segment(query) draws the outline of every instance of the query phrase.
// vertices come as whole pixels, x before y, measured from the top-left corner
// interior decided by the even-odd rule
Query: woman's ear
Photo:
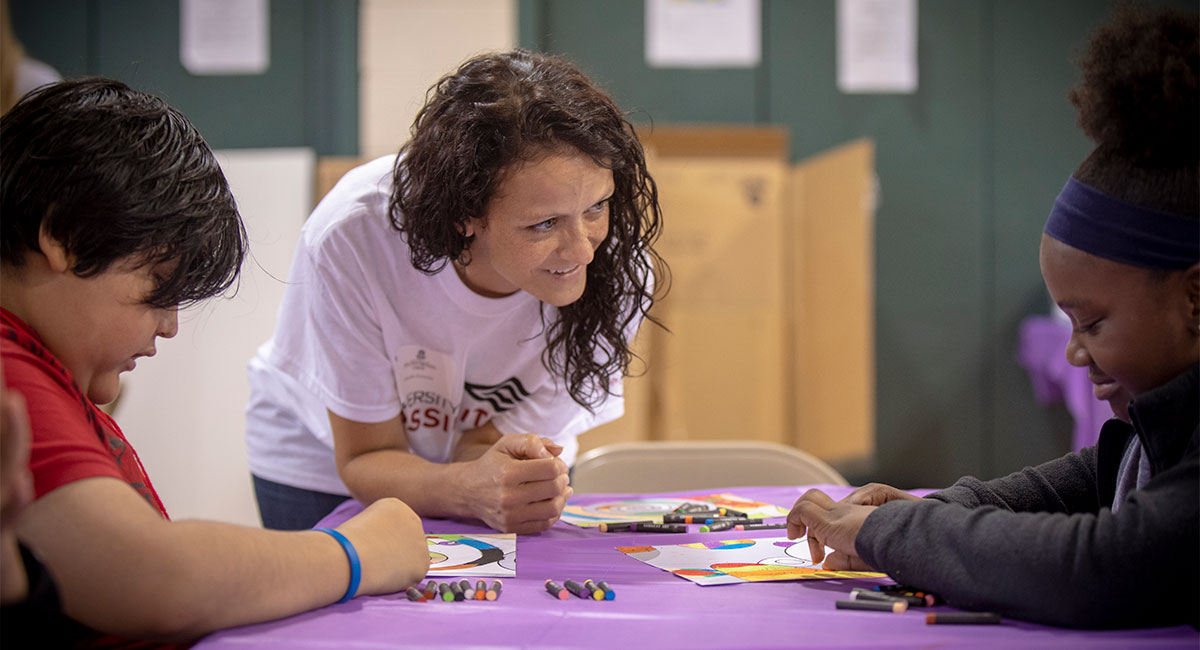
[[[48,233],[44,221],[39,228],[38,240],[40,251],[47,261],[49,268],[55,272],[62,273],[70,271],[73,267],[71,256],[62,244]]]

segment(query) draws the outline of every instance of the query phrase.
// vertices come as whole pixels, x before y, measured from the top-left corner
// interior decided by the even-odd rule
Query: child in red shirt
[[[0,121],[0,336],[6,389],[23,395],[28,408],[35,501],[24,509],[16,528],[19,541],[43,562],[57,588],[63,609],[15,619],[5,608],[4,637],[43,647],[144,647],[165,641],[189,641],[216,629],[278,618],[355,596],[400,591],[424,577],[429,560],[419,519],[402,501],[383,498],[337,529],[285,533],[202,521],[171,522],[142,464],[114,421],[95,406],[116,399],[119,375],[157,352],[156,339],[173,337],[178,331],[178,309],[224,292],[235,281],[246,249],[246,236],[230,189],[211,151],[186,118],[156,98],[106,79],[81,79],[47,86],[23,98]]]

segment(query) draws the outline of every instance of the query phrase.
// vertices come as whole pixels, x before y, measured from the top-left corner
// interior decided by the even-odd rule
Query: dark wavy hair
[[[618,371],[627,376],[634,356],[625,337],[632,322],[641,315],[657,323],[647,312],[670,281],[666,265],[652,247],[662,228],[656,185],[648,173],[643,149],[632,126],[613,101],[573,65],[560,57],[520,50],[473,57],[432,86],[411,128],[411,139],[402,147],[394,169],[389,211],[392,225],[403,233],[411,250],[412,265],[427,273],[436,273],[452,260],[465,259],[473,238],[463,235],[467,219],[484,216],[507,170],[514,165],[563,148],[576,150],[612,172],[616,188],[611,200],[609,232],[587,268],[586,288],[579,301],[557,309],[557,317],[547,317],[547,305],[541,305],[546,346],[542,361],[548,370],[562,378],[572,399],[591,410],[611,393],[608,378]]]
[[[211,150],[187,118],[155,96],[134,90],[119,81],[99,78],[82,78],[42,87],[22,99],[0,119],[0,254],[6,265],[23,268],[27,251],[38,251],[40,228],[63,246],[73,261],[72,272],[81,277],[97,276],[116,263],[132,260],[140,267],[163,265],[168,268],[144,302],[159,309],[185,306],[225,292],[237,279],[247,246],[246,234],[229,186]]]
[[[1074,173],[1076,178],[1117,198],[1143,206],[1183,216],[1200,219],[1200,15],[1169,8],[1154,9],[1138,4],[1121,4],[1113,20],[1095,32],[1079,61],[1083,81],[1068,96],[1078,111],[1079,125],[1098,145]]]

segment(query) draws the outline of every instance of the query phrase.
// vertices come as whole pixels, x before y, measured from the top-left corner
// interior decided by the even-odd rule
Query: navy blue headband
[[[1108,260],[1148,269],[1183,269],[1200,262],[1200,219],[1188,218],[1144,208],[1115,199],[1071,177],[1057,197],[1043,230],[1047,235],[1070,246]]]

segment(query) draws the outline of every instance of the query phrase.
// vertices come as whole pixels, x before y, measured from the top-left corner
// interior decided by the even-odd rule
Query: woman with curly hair
[[[835,549],[825,562],[827,569],[875,568],[906,584],[942,595],[950,605],[1055,625],[1094,628],[1198,624],[1200,613],[1200,497],[1200,195],[1200,101],[1200,22],[1195,14],[1127,9],[1093,37],[1082,63],[1084,82],[1070,94],[1083,129],[1098,145],[1067,182],[1051,210],[1039,247],[1042,274],[1049,293],[1071,320],[1074,328],[1065,353],[1070,364],[1088,368],[1095,398],[1111,402],[1116,417],[1104,424],[1097,445],[989,482],[968,477],[922,500],[886,485],[867,485],[838,503],[816,489],[799,498],[789,516],[789,535],[807,535],[815,559],[822,560],[826,545]]]
[[[662,225],[656,189],[634,130],[613,101],[571,64],[557,57],[518,50],[474,57],[433,85],[400,152],[351,170],[317,207],[303,229],[275,332],[251,363],[247,433],[250,463],[264,525],[275,528],[308,528],[350,494],[366,504],[385,496],[400,497],[422,515],[475,518],[502,532],[534,533],[555,523],[571,493],[568,474],[580,433],[622,415],[621,381],[634,357],[629,343],[654,301],[654,272],[665,270],[652,246]]]

